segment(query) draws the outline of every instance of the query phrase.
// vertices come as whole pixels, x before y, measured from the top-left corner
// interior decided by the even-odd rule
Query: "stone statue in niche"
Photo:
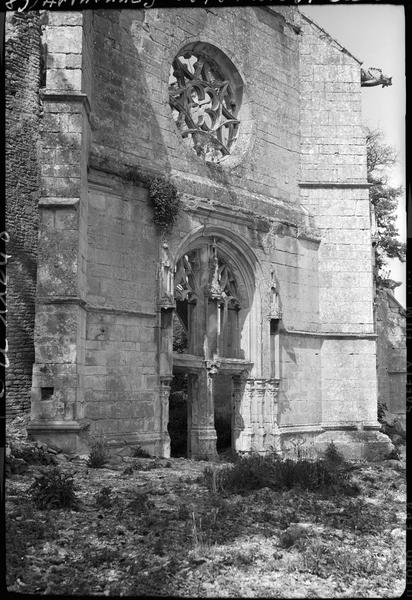
[[[281,314],[279,294],[278,294],[276,281],[273,272],[271,275],[272,282],[271,280],[270,300],[270,304],[269,313],[270,318],[281,318]]]
[[[220,299],[222,295],[222,289],[219,280],[219,263],[217,254],[217,250],[215,244],[212,247],[211,273],[211,279],[209,292],[211,299]]]
[[[161,249],[160,272],[160,302],[162,306],[174,306],[174,296],[173,273],[169,253],[168,245],[164,242]]]
[[[377,68],[371,68],[367,69],[361,69],[361,87],[370,87],[375,86],[382,85],[382,87],[387,87],[392,85],[392,77],[388,77],[382,74],[382,70]]]

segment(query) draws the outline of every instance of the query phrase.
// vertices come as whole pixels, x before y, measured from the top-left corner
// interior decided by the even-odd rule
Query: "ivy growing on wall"
[[[147,186],[149,190],[149,198],[153,213],[153,222],[163,231],[173,226],[175,222],[181,206],[181,201],[175,186],[168,178],[159,176],[154,177],[142,172],[139,172],[135,169],[129,169],[123,177],[128,181]]]
[[[153,211],[153,222],[163,230],[173,226],[176,220],[180,207],[180,200],[176,188],[172,182],[164,178],[156,177],[151,183],[149,190],[149,196]]]

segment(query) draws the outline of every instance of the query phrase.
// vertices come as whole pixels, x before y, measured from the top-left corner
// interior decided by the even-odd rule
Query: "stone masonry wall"
[[[299,148],[299,65],[297,33],[276,9],[220,8],[216,10],[192,9],[136,11],[93,11],[94,38],[91,166],[107,172],[123,172],[132,166],[139,172],[167,174],[172,177],[190,211],[182,214],[167,240],[172,256],[184,237],[202,225],[223,227],[241,236],[260,259],[264,278],[257,283],[263,298],[269,295],[272,271],[275,277],[281,299],[286,327],[317,331],[319,327],[317,259],[319,242],[301,238],[300,225],[309,221],[298,204]],[[249,117],[243,124],[248,134],[227,166],[207,164],[186,147],[173,121],[168,101],[168,77],[173,58],[184,45],[195,40],[209,43],[219,48],[230,58],[245,82],[243,103]],[[117,182],[114,197],[108,192],[91,192],[89,210],[89,242],[91,246],[88,267],[89,301],[100,306],[110,305],[120,309],[155,311],[155,301],[150,283],[154,281],[155,232],[135,210],[143,210],[144,200],[138,187],[134,191],[137,196],[127,201]],[[128,433],[127,407],[132,403],[131,418],[143,430],[151,423],[152,413],[139,412],[139,406],[159,395],[152,384],[157,362],[141,365],[136,349],[154,343],[154,339],[123,342],[118,338],[120,327],[113,317],[96,313],[87,317],[93,332],[88,334],[87,372],[91,374],[86,395],[86,415],[99,414],[99,426],[115,438]],[[282,374],[282,418],[289,422],[305,423],[316,421],[321,411],[319,379],[306,380],[310,373],[320,372],[319,341],[299,338],[292,340],[285,336],[281,357],[285,359]],[[238,221],[235,214],[226,218],[219,211],[223,204],[225,212],[235,206],[287,222],[266,232],[258,231],[252,221],[245,227],[245,214]],[[270,377],[269,342],[269,321],[265,320],[268,329],[257,333],[260,357],[254,367],[255,376]],[[135,227],[131,254],[136,260],[135,266],[122,254],[123,248],[132,242],[127,233]],[[99,340],[98,319],[103,319],[106,337]],[[208,217],[192,208],[200,204],[203,209],[208,208]],[[128,317],[132,329],[143,317]],[[146,332],[156,324],[148,318],[144,322]],[[95,371],[88,360],[95,362]]]
[[[371,242],[368,187],[366,181],[366,151],[361,115],[360,63],[326,33],[302,15],[301,59],[300,64],[301,92],[301,198],[304,205],[314,217],[314,223],[321,233],[322,239],[319,249],[319,316],[322,330],[330,336],[323,341],[321,349],[322,408],[322,425],[335,427],[352,421],[355,427],[358,422],[372,427],[376,426],[376,381],[375,358],[376,349],[372,309],[372,275]]]
[[[296,212],[296,186],[299,164],[299,130],[298,47],[297,35],[284,21],[281,16],[263,9],[245,8],[220,8],[215,10],[195,9],[94,11],[94,24],[96,35],[94,51],[94,96],[92,155],[102,163],[108,165],[116,161],[172,175],[181,191],[233,204],[244,202],[247,208],[254,210],[254,196],[264,197],[286,215],[287,210]],[[231,157],[231,168],[207,164],[185,145],[173,121],[168,101],[168,83],[170,67],[177,52],[186,44],[196,40],[209,43],[221,49],[233,63],[245,81],[243,101],[247,114],[244,125],[248,134],[238,149],[243,161]]]
[[[54,386],[53,400],[63,421],[91,420],[91,434],[103,433],[116,442],[133,441],[159,451],[164,428],[159,360],[160,312],[157,302],[157,273],[161,240],[152,222],[147,190],[123,176],[133,171],[136,181],[144,174],[169,176],[180,192],[185,209],[167,238],[172,262],[181,256],[184,241],[203,231],[215,231],[247,257],[254,291],[252,318],[243,332],[242,348],[253,349],[253,378],[271,378],[269,304],[272,285],[275,281],[281,304],[279,422],[281,427],[364,424],[376,423],[375,341],[373,336],[371,247],[365,147],[360,114],[360,63],[317,27],[291,8],[227,8],[212,9],[107,10],[49,14],[45,37],[48,48],[41,167],[25,156],[26,163],[42,174],[42,217],[38,293],[36,365],[33,373],[39,408],[46,406],[41,394]],[[173,59],[183,46],[196,40],[217,47],[232,61],[244,82],[242,134],[232,156],[217,165],[206,163],[185,145],[173,121],[168,99],[168,78]],[[38,119],[38,100],[30,80],[24,91],[30,92],[31,121]],[[40,65],[39,47],[28,71]],[[17,193],[14,212],[18,214]]]
[[[41,225],[39,237],[39,260],[37,276],[35,340],[36,354],[33,369],[31,422],[28,428],[29,435],[41,435],[52,421],[52,428],[48,432],[56,444],[71,450],[76,449],[81,442],[79,436],[84,427],[84,373],[86,322],[85,299],[86,291],[87,219],[87,181],[90,101],[88,95],[89,68],[87,40],[90,30],[90,11],[78,12],[49,12],[44,14],[44,44],[47,51],[44,77],[41,93],[44,111],[41,141],[41,197],[39,203]]]
[[[320,318],[324,331],[373,332],[372,297],[372,277],[369,198],[366,182],[366,154],[364,133],[362,128],[361,109],[360,65],[354,58],[337,47],[335,43],[320,35],[317,27],[303,19],[304,33],[301,46],[301,94],[302,106],[301,119],[302,149],[301,191],[302,201],[314,217],[316,225],[322,232],[322,243],[319,250],[319,292]]]
[[[265,247],[268,254],[269,260],[266,272],[274,271],[276,275],[282,315],[282,321],[280,335],[280,353],[279,426],[311,425],[320,421],[321,409],[321,373],[320,352],[322,340],[315,335],[319,331],[318,264],[319,240],[298,238],[295,228],[282,228],[275,231],[266,241]],[[294,334],[298,330],[308,332],[314,332],[314,336]],[[264,348],[264,353],[270,351]]]
[[[155,311],[157,275],[158,242],[147,199],[147,189],[123,184],[120,180],[93,173],[89,194],[88,250],[87,317],[85,371],[85,418],[92,420],[91,433],[104,432],[108,439],[151,443],[159,432],[160,422],[156,359],[156,316]],[[136,440],[136,430],[140,434]]]
[[[292,335],[281,335],[280,341],[281,347],[281,360],[279,400],[279,426],[288,427],[318,424],[321,420],[322,411],[321,392],[321,366],[320,355],[322,340],[317,337],[290,334]]]
[[[6,51],[5,60],[6,78],[5,82],[6,102],[6,228],[10,238],[6,251],[12,256],[8,259],[7,272],[8,281],[7,294],[7,333],[9,366],[6,371],[7,401],[7,417],[29,410],[32,367],[34,360],[34,343],[33,339],[36,279],[39,182],[40,166],[38,158],[39,130],[41,119],[41,108],[39,100],[41,27],[38,12],[27,13],[9,12],[6,17]]]

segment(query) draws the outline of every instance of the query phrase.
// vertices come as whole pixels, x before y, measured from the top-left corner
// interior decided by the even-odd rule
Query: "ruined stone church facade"
[[[39,233],[35,243],[36,277],[30,435],[72,450],[85,451],[93,435],[103,434],[113,447],[141,445],[154,454],[169,457],[172,439],[170,402],[178,380],[185,405],[186,456],[213,457],[224,434],[233,451],[287,451],[299,442],[321,451],[331,439],[349,455],[365,457],[387,446],[377,421],[376,336],[374,331],[371,238],[365,143],[361,112],[361,62],[293,6],[206,9],[90,10],[79,12],[46,12],[38,16],[42,36],[37,59],[39,64],[37,157],[40,189],[35,197]],[[162,228],[154,222],[153,188],[157,182],[165,209],[174,191],[180,202],[178,217]]]

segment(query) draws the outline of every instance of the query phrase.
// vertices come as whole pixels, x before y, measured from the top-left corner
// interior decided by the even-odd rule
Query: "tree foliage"
[[[376,224],[375,249],[375,280],[378,286],[386,286],[390,283],[387,265],[387,259],[396,258],[404,262],[406,248],[404,243],[399,240],[399,232],[396,226],[396,211],[399,200],[403,192],[403,188],[390,185],[389,180],[390,169],[397,163],[397,156],[393,147],[384,143],[383,134],[380,130],[366,129],[367,158],[367,171],[368,181],[371,185],[370,190],[370,201],[374,208]]]

